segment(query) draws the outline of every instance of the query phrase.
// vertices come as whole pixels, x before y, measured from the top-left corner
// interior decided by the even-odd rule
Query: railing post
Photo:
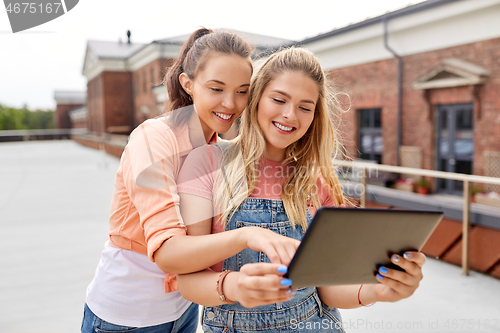
[[[464,200],[463,205],[463,217],[462,246],[462,270],[465,275],[469,275],[469,223],[470,199],[469,180],[463,180],[463,196]]]
[[[367,186],[366,175],[366,171],[365,167],[362,167],[361,170],[361,179],[360,179],[362,187],[362,191],[360,195],[360,206],[361,208],[365,208],[366,206],[366,200]]]

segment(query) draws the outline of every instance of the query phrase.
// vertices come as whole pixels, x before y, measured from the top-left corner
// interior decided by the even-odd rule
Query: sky
[[[87,40],[126,41],[126,31],[130,29],[132,42],[139,43],[149,43],[155,40],[190,33],[201,26],[214,29],[225,28],[294,40],[301,40],[398,9],[423,0],[255,0],[251,1],[219,0],[210,1],[202,0],[82,0],[70,11],[54,20],[22,32],[13,34],[4,5],[0,9],[0,104],[19,108],[25,105],[30,109],[45,108],[55,108],[54,90],[86,90],[87,81],[82,72]]]

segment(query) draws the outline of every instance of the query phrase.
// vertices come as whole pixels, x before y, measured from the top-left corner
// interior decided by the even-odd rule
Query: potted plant
[[[500,193],[494,192],[491,192],[487,193],[477,193],[475,197],[477,203],[496,207],[500,207]]]
[[[471,194],[471,203],[475,203],[477,201],[475,200],[476,194],[483,192],[481,187],[474,185],[475,186],[471,186],[470,190]]]
[[[420,194],[424,194],[424,195],[429,193],[431,189],[431,182],[428,180],[424,178],[422,178],[416,182],[416,192]]]
[[[415,183],[415,181],[411,179],[398,179],[394,185],[394,188],[400,190],[411,192],[413,192]]]

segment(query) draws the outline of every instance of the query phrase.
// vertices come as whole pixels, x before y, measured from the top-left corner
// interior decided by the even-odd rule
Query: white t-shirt
[[[164,285],[165,273],[154,263],[149,260],[148,256],[139,253],[110,246],[107,242],[103,251],[93,280],[87,288],[86,303],[95,315],[106,321],[117,325],[137,327],[144,327],[157,325],[177,320],[187,309],[191,303],[183,298],[179,291],[165,293]]]

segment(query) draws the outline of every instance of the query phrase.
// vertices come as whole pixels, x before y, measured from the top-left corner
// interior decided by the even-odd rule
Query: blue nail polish
[[[377,273],[377,278],[381,279],[381,280],[385,278],[381,275],[379,273],[378,275]]]
[[[380,267],[379,269],[380,273],[385,274],[389,273],[388,272],[388,270],[384,267]]]
[[[285,266],[279,266],[278,268],[278,272],[281,273],[286,273],[287,271],[287,267]]]
[[[409,259],[413,256],[412,255],[411,253],[404,253],[404,255],[403,255],[405,259]]]
[[[395,262],[399,262],[400,261],[400,257],[397,255],[393,255],[392,258]]]
[[[290,286],[292,285],[292,281],[289,279],[282,279],[281,281],[281,285],[284,286]]]

